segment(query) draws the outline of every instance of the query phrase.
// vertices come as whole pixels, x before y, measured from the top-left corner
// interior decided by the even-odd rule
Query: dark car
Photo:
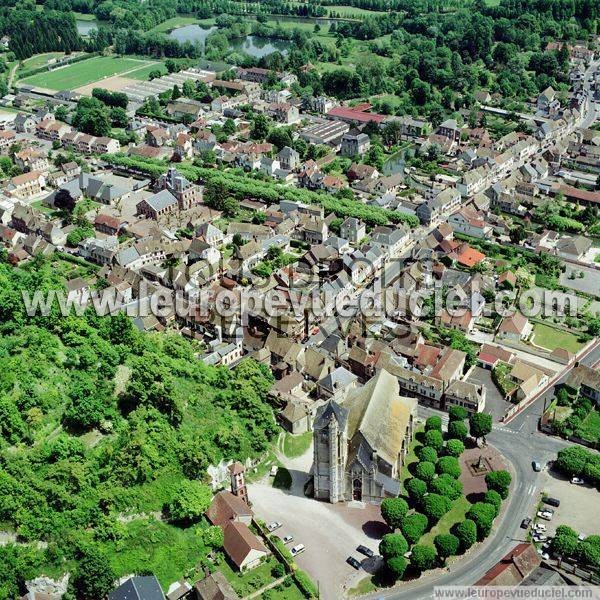
[[[363,545],[359,545],[356,549],[358,552],[370,558],[372,558],[375,554],[371,549]]]
[[[346,560],[347,563],[357,570],[361,569],[361,563],[356,558],[349,556]]]
[[[551,506],[558,507],[560,506],[560,500],[557,499],[552,497],[546,497],[544,500],[545,503]]]
[[[529,527],[532,521],[532,519],[528,517],[527,517],[523,519],[521,523],[521,528],[526,529]]]

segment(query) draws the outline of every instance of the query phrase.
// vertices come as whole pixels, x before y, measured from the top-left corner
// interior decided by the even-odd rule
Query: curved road
[[[536,460],[544,464],[555,458],[558,451],[571,443],[537,432],[538,421],[544,409],[544,401],[554,393],[550,390],[515,417],[508,425],[495,424],[491,433],[487,438],[488,443],[497,448],[512,465],[513,475],[513,487],[508,502],[491,536],[470,556],[466,556],[437,577],[433,576],[389,590],[384,590],[368,595],[370,599],[403,600],[419,600],[433,597],[433,587],[443,585],[471,585],[504,556],[518,543],[525,540],[526,531],[520,528],[520,522],[526,516],[532,516],[537,497],[541,489],[542,475],[533,471],[531,462]],[[600,360],[600,347],[596,347],[580,362],[594,367]],[[434,414],[441,416],[444,423],[448,420],[448,414],[419,406],[419,416],[425,418]],[[559,381],[565,379],[566,373]]]

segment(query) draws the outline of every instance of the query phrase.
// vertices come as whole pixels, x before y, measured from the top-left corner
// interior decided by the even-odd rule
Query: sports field
[[[28,85],[53,90],[72,90],[117,75],[125,75],[153,65],[154,61],[133,58],[119,57],[108,57],[98,56],[48,72],[40,73],[20,80]]]

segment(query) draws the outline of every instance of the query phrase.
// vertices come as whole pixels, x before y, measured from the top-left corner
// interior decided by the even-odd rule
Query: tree
[[[466,440],[468,433],[467,427],[463,421],[451,421],[448,425],[448,435],[452,438],[460,440],[464,442]]]
[[[207,509],[212,499],[212,493],[210,487],[198,481],[185,480],[169,505],[169,514],[172,520],[178,522],[193,522],[199,520]]]
[[[494,506],[483,502],[474,503],[466,515],[467,518],[473,520],[477,527],[478,539],[482,540],[489,535],[496,514]]]
[[[435,565],[437,557],[436,550],[429,546],[421,545],[415,545],[412,549],[410,560],[412,566],[419,571],[424,571],[430,569]]]
[[[405,538],[409,544],[414,544],[420,539],[427,529],[428,525],[428,518],[423,514],[415,512],[404,517],[401,524],[401,531]]]
[[[381,513],[384,520],[391,529],[394,530],[400,527],[402,518],[407,514],[409,508],[407,502],[401,498],[385,498],[381,504]]]
[[[467,410],[461,406],[454,405],[449,408],[448,413],[450,422],[463,421],[467,418],[468,414]]]
[[[483,501],[494,506],[496,510],[496,515],[500,514],[499,513],[502,502],[502,498],[498,492],[494,490],[489,490],[485,493]]]
[[[461,468],[458,459],[453,456],[444,456],[438,460],[436,465],[436,469],[439,474],[447,474],[457,479],[461,476]]]
[[[473,413],[469,419],[470,435],[477,440],[482,437],[484,444],[486,443],[485,436],[491,432],[492,428],[492,415],[485,413]]]
[[[455,457],[459,457],[465,450],[465,446],[463,442],[459,439],[451,439],[446,442],[446,453],[451,456]]]
[[[408,565],[407,560],[402,556],[396,556],[389,559],[386,563],[387,568],[391,575],[395,580],[401,579],[404,575],[405,572]]]
[[[577,535],[561,534],[557,532],[551,542],[551,549],[553,553],[559,556],[568,557],[573,556],[577,549],[579,542]]]
[[[421,446],[418,452],[419,458],[421,461],[434,463],[437,461],[438,457],[437,451],[433,447],[429,446]]]
[[[56,193],[54,197],[54,204],[55,208],[70,214],[72,213],[76,205],[76,200],[72,196],[70,192],[66,189],[59,189]]]
[[[423,511],[428,518],[430,523],[436,523],[445,514],[451,509],[451,501],[447,497],[434,493],[429,493],[423,500]]]
[[[462,483],[458,480],[447,474],[443,474],[435,479],[431,483],[431,491],[446,497],[452,501],[456,500],[461,496],[463,489]]]
[[[172,73],[176,71],[177,70],[177,66],[174,60],[169,58],[165,62],[165,66],[168,72],[168,73]]]
[[[267,117],[262,114],[258,114],[254,119],[250,133],[250,137],[256,140],[260,140],[264,139],[268,136],[270,127]]]
[[[408,543],[404,536],[398,533],[392,533],[390,534],[385,534],[382,539],[379,545],[379,552],[386,560],[394,557],[403,556],[408,550]]]
[[[420,503],[423,498],[427,492],[427,485],[424,481],[420,479],[415,477],[405,482],[405,487],[408,494],[411,500],[416,503]]]
[[[443,437],[442,432],[436,429],[431,429],[433,430],[426,431],[424,435],[425,439],[425,445],[434,448],[438,452],[442,451],[443,445]]]
[[[423,480],[426,482],[430,482],[434,478],[435,474],[435,464],[428,462],[419,462],[415,469],[415,473],[418,478]]]
[[[579,446],[570,446],[559,451],[556,463],[556,467],[567,476],[581,476],[590,457],[590,452],[583,447]]]
[[[114,588],[114,582],[117,577],[110,564],[108,557],[98,549],[91,547],[85,551],[83,556],[79,561],[76,570],[73,582],[77,597],[83,600],[97,600],[105,597]]]
[[[223,529],[218,526],[210,526],[204,530],[202,534],[202,538],[205,545],[217,549],[222,547],[224,542],[224,538]]]
[[[434,544],[438,554],[444,563],[448,557],[452,556],[457,554],[460,547],[460,541],[457,536],[450,533],[448,534],[439,534],[434,539]]]
[[[477,527],[474,521],[470,519],[466,519],[455,526],[454,532],[459,540],[462,551],[465,551],[471,547],[477,540]]]
[[[494,471],[486,474],[485,479],[488,489],[497,491],[502,499],[506,499],[508,496],[512,477],[509,472],[504,470],[500,470],[498,471]]]
[[[126,112],[124,108],[118,107],[113,107],[110,112],[110,116],[111,122],[114,127],[123,128],[127,127],[129,119]]]
[[[440,417],[436,415],[426,418],[425,427],[425,431],[436,430],[441,432],[442,428],[442,421]]]
[[[180,98],[182,94],[176,83],[173,87],[171,95],[171,99],[174,101]]]

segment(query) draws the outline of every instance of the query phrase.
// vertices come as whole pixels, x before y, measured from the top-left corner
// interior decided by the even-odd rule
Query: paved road
[[[600,61],[596,60],[591,63],[585,73],[584,86],[584,90],[586,94],[586,101],[583,108],[585,115],[579,126],[582,129],[591,127],[594,124],[595,120],[600,118],[600,112],[598,104],[594,100],[594,93],[591,87],[591,77],[596,70],[596,69],[600,68]]]

